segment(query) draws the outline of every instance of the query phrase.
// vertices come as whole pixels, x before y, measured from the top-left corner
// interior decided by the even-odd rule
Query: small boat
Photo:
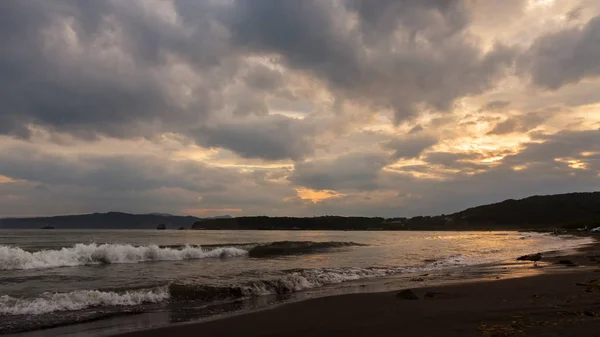
[[[166,230],[166,225],[164,224],[160,224],[157,226],[157,230]]]
[[[41,228],[42,229],[55,229],[54,226],[50,225],[47,225]]]

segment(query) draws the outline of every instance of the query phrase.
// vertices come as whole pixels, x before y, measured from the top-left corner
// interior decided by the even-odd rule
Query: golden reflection
[[[316,190],[304,188],[297,188],[296,191],[299,197],[303,200],[308,200],[315,204],[323,200],[329,199],[331,198],[345,196],[345,194],[342,194],[335,191],[329,190]]]

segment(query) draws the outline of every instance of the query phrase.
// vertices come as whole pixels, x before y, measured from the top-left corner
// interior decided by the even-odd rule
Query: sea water
[[[268,298],[267,304],[286,296],[326,287],[334,289],[349,283],[420,272],[431,272],[516,258],[524,254],[573,248],[590,242],[590,238],[560,237],[538,233],[494,232],[279,231],[63,230],[0,230],[0,333],[26,332],[23,336],[41,336],[40,329],[59,325],[63,326],[83,322],[109,320],[122,315],[169,315],[161,321],[166,324],[201,316],[205,317],[239,309],[238,303],[252,299],[256,302]],[[96,322],[96,328],[81,335],[101,335],[116,332]],[[81,328],[61,329],[52,335],[77,336]],[[134,329],[156,325],[137,321]]]

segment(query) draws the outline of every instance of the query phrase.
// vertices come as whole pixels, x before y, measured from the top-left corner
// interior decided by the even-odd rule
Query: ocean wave
[[[182,284],[175,283],[169,286],[169,290],[171,295],[174,300],[192,300],[209,301],[207,302],[244,298],[271,295],[278,295],[287,294],[313,288],[318,288],[326,285],[361,279],[388,276],[402,272],[403,269],[397,268],[339,268],[335,269],[310,269],[289,271],[283,275],[275,276],[266,279],[250,281],[243,284],[233,284],[224,286],[212,285]]]
[[[57,250],[44,250],[31,252],[15,247],[0,245],[0,270],[34,269],[101,264],[134,263],[152,261],[174,261],[209,258],[218,258],[243,256],[260,257],[271,257],[283,255],[308,254],[334,248],[361,246],[359,243],[347,242],[281,241],[268,243],[256,244],[208,245],[202,247],[197,245],[173,246],[160,246],[156,245],[136,246],[125,244],[77,244],[71,247],[67,247]]]
[[[0,246],[0,270],[27,269],[32,269],[101,264],[124,263],[133,263],[151,261],[172,261],[209,258],[244,256],[248,254],[247,250],[231,247],[221,247],[208,250],[204,250],[200,247],[186,246],[181,249],[161,248],[155,245],[141,246],[135,246],[123,244],[76,244],[75,246],[58,250],[45,250],[34,252],[29,252],[17,247]]]
[[[355,246],[366,246],[363,244],[352,242],[342,242],[334,241],[324,242],[302,241],[282,241],[278,242],[259,244],[249,250],[249,257],[266,257],[288,255],[308,254],[335,248],[339,248]]]
[[[156,287],[158,288],[132,290],[120,293],[110,291],[106,292],[97,290],[82,290],[65,293],[45,293],[36,298],[16,298],[6,295],[0,297],[0,315],[37,315],[55,312],[80,310],[92,307],[123,306],[134,306],[149,303],[156,303],[164,301],[171,298],[167,287]]]
[[[369,268],[349,267],[343,268],[309,269],[288,270],[282,275],[274,275],[265,279],[250,281],[243,284],[235,284],[223,286],[173,283],[168,287],[173,300],[192,300],[211,301],[242,298],[270,295],[281,295],[343,282],[382,277],[400,274],[437,270],[445,268],[470,265],[478,262],[461,255],[453,255],[433,261],[421,266],[405,267],[373,267]]]
[[[362,268],[356,267],[313,269],[302,269],[288,270],[278,274],[267,275],[261,279],[238,284],[218,285],[176,283],[154,288],[119,290],[83,290],[66,293],[45,293],[35,298],[16,298],[9,296],[0,296],[0,315],[37,315],[61,311],[73,311],[92,307],[133,306],[149,303],[157,303],[169,300],[174,301],[191,301],[207,303],[270,295],[281,295],[343,282],[382,277],[400,274],[428,271],[457,266],[472,264],[477,262],[462,255],[455,255],[432,261],[422,266],[406,267],[380,267]]]

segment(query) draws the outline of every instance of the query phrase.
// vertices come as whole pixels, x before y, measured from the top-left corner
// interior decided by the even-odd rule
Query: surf
[[[64,248],[57,250],[43,250],[35,252],[28,252],[18,247],[0,246],[0,270],[31,269],[37,269],[102,264],[127,263],[135,263],[151,261],[176,261],[209,258],[219,258],[247,256],[247,250],[233,247],[220,247],[209,250],[204,250],[198,246],[186,246],[181,249],[161,248],[157,245],[135,246],[124,244],[77,244],[72,247]]]

